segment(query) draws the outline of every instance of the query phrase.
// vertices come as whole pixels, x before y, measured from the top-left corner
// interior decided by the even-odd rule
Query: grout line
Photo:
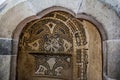
[[[12,38],[0,38],[2,40],[12,40]]]

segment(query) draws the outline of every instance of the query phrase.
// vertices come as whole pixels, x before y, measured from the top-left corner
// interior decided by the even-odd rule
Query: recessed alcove
[[[67,80],[102,80],[102,54],[101,37],[99,32],[94,24],[84,19],[80,19],[66,12],[62,11],[53,11],[43,16],[42,18],[33,20],[25,25],[19,37],[18,50],[17,60],[16,77],[17,80]]]

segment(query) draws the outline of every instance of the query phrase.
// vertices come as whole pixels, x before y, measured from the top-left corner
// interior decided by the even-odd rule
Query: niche
[[[21,33],[19,40],[18,52],[17,65],[17,74],[16,79],[19,80],[102,80],[102,57],[101,42],[101,38],[100,34],[96,28],[95,25],[86,20],[82,19],[76,18],[72,15],[66,12],[60,11],[53,11],[43,16],[42,18],[34,20],[26,24]]]

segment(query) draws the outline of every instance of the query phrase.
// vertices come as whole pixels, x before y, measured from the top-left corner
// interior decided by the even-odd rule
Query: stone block
[[[40,1],[38,0],[27,0],[30,1],[37,13],[43,11],[45,9],[55,6],[60,6],[71,10],[76,13],[77,13],[77,12],[79,8],[79,6],[82,2],[82,0],[51,0],[53,1],[49,0]]]
[[[119,0],[100,0],[103,1],[105,3],[109,4],[117,13],[120,17],[120,4],[119,6],[120,2]]]
[[[14,31],[20,22],[26,18],[31,16],[36,15],[33,9],[32,8],[31,4],[28,2],[24,2],[22,3],[21,3],[14,7],[9,10],[3,15],[2,16],[0,20],[0,27],[1,25],[0,30],[0,37],[11,38]]]
[[[56,2],[56,0],[51,0],[53,1],[49,0],[45,0],[43,1],[37,0],[27,0],[32,4],[34,11],[35,9],[38,14],[40,12],[47,8],[54,6]]]
[[[104,77],[103,80],[119,80],[117,79],[113,79],[109,77],[105,74],[102,76]]]
[[[107,73],[108,77],[118,80],[120,80],[120,40],[108,40],[107,43],[108,52],[107,50],[108,57],[108,61],[106,62],[108,62],[107,65]]]
[[[83,0],[56,0],[56,5],[61,6],[68,9],[72,11],[73,11],[76,15],[78,11],[80,7],[80,4],[81,6]]]
[[[0,55],[0,80],[9,80],[10,70],[10,60],[11,56],[9,55]]]
[[[11,55],[11,39],[6,39],[8,38],[1,39],[0,37],[0,55]]]
[[[89,16],[93,16],[96,20],[102,24],[103,25],[98,27],[103,27],[104,31],[106,31],[106,32],[108,39],[120,39],[120,28],[119,27],[120,23],[120,19],[118,15],[116,13],[112,8],[111,6],[105,3],[103,3],[99,0],[83,0],[82,4],[78,12],[78,14],[81,13],[85,13],[89,15]]]

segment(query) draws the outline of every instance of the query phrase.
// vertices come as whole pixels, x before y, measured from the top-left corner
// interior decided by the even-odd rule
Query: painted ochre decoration
[[[89,49],[81,48],[81,46],[86,46],[87,44],[86,34],[85,29],[81,21],[75,18],[71,15],[65,12],[59,11],[54,11],[56,12],[52,12],[46,15],[40,19],[35,20],[27,24],[26,26],[23,30],[20,36],[19,45],[19,49],[18,68],[19,68],[17,71],[18,75],[17,79],[20,80],[47,80],[48,77],[50,80],[55,80],[53,79],[60,80],[87,80],[87,65],[89,64],[88,59],[89,56],[88,55],[87,50]],[[72,73],[76,71],[77,73],[77,77],[74,77]],[[22,56],[24,56],[24,59],[22,59]],[[72,57],[75,55],[76,55],[76,57]],[[72,64],[75,63],[76,63],[76,65]],[[23,66],[23,68],[19,67],[22,66]],[[20,73],[25,72],[22,74]],[[28,67],[31,66],[31,68]],[[77,68],[77,72],[76,70]]]

